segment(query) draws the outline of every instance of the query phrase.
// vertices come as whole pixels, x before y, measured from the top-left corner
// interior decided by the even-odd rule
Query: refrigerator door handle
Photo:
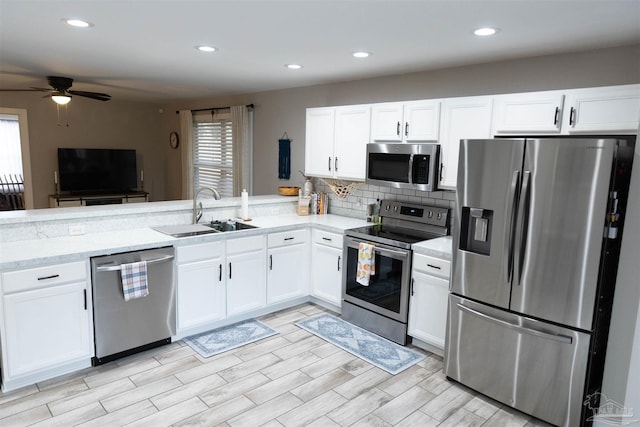
[[[459,309],[481,318],[498,324],[506,328],[514,330],[518,332],[524,333],[562,343],[568,344],[572,344],[573,338],[569,336],[553,334],[517,325],[503,320],[497,319],[493,317],[470,308],[458,303],[456,304]]]
[[[513,171],[508,201],[508,211],[507,215],[509,223],[508,224],[508,233],[505,233],[506,240],[504,245],[507,249],[507,254],[504,259],[504,273],[507,283],[510,284],[512,279],[513,265],[513,241],[517,199],[516,195],[518,191],[518,186],[520,173],[517,171]]]
[[[529,209],[531,185],[531,171],[524,171],[523,174],[522,186],[518,211],[518,220],[516,226],[516,234],[513,252],[518,255],[515,261],[515,272],[514,277],[517,281],[517,286],[521,286],[521,281],[525,257],[527,236],[529,216]]]

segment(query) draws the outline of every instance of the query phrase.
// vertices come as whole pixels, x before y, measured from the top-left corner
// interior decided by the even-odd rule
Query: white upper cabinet
[[[352,106],[307,109],[306,118],[305,174],[309,176],[358,180],[364,180],[366,171],[366,145],[370,139],[371,109],[369,105],[354,105]]]
[[[440,112],[440,100],[426,100],[422,101],[384,103],[372,104],[371,133],[371,141],[376,142],[416,142],[437,141],[439,134]]]
[[[441,149],[440,158],[441,164],[439,188],[445,188],[455,189],[457,180],[458,160],[459,148],[461,139],[476,139],[491,138],[491,124],[493,97],[482,97],[472,97],[445,99],[442,103],[442,120],[440,138]]]
[[[306,110],[305,174],[308,176],[325,177],[332,177],[333,173],[332,162],[333,162],[334,146],[335,114],[335,107],[327,108],[310,108]]]
[[[564,93],[557,91],[551,92],[542,92],[495,96],[494,130],[496,134],[549,134],[560,133],[564,98]]]
[[[563,127],[568,134],[579,133],[596,133],[635,132],[639,129],[640,113],[640,85],[582,89],[568,92]]]
[[[495,97],[494,130],[497,135],[586,134],[636,133],[640,123],[640,85],[626,85],[607,87],[501,95]]]

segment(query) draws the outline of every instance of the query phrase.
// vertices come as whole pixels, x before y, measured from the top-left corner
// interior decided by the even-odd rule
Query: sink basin
[[[257,228],[256,226],[250,225],[244,223],[229,221],[213,221],[208,224],[193,224],[170,226],[153,227],[152,229],[167,235],[178,238],[183,237],[198,236],[198,235],[219,233],[223,232],[234,231]]]
[[[258,227],[244,223],[232,221],[212,221],[206,225],[220,232],[237,231],[258,228]]]
[[[208,234],[219,233],[220,231],[205,225],[199,224],[190,224],[186,225],[168,226],[155,227],[151,228],[164,234],[169,235],[176,238],[183,237],[195,236],[199,235]]]

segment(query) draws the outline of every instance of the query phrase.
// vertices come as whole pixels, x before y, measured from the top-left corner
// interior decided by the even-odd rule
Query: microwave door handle
[[[414,154],[411,154],[409,158],[408,177],[408,183],[413,184],[413,172],[414,158]]]

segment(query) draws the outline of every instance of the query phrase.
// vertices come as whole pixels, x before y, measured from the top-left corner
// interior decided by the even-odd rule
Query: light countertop
[[[451,261],[452,257],[452,236],[445,236],[443,237],[437,238],[417,243],[412,245],[412,249],[417,253]]]
[[[321,215],[299,216],[295,214],[284,214],[256,218],[246,222],[259,228],[227,233],[217,233],[190,237],[176,238],[163,234],[148,227],[135,229],[50,238],[46,239],[14,241],[0,244],[0,269],[7,270],[45,264],[60,263],[81,260],[96,256],[147,249],[164,246],[178,246],[204,242],[223,240],[299,228],[305,228],[310,226],[340,233],[349,228],[358,227],[366,224],[365,220],[334,215]]]

